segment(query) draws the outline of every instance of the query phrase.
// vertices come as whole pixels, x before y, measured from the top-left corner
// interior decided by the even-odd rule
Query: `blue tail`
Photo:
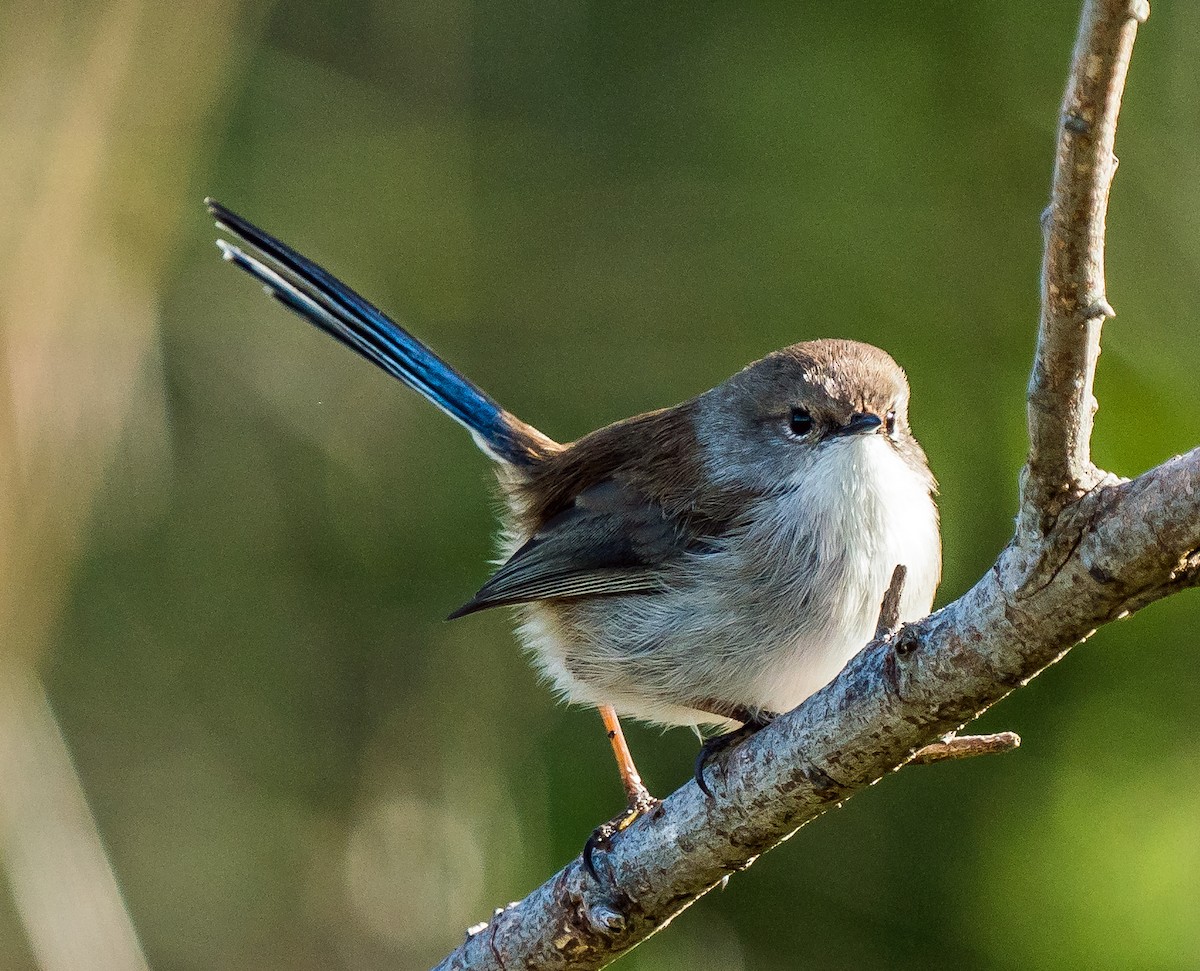
[[[269,295],[430,400],[436,406],[468,429],[482,449],[499,461],[516,465],[531,465],[557,449],[557,444],[509,413],[389,317],[321,267],[211,199],[204,200],[217,224],[267,257],[264,261],[222,240],[217,243],[225,258],[262,282]]]

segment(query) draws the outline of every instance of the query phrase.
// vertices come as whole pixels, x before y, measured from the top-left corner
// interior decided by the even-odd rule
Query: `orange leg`
[[[633,809],[651,798],[640,777],[625,739],[615,708],[610,705],[599,705],[598,708],[610,741],[621,779],[627,798],[628,808]]]
[[[615,708],[610,705],[599,705],[598,707],[610,741],[627,798],[626,809],[620,814],[596,829],[586,843],[583,855],[584,866],[594,879],[599,879],[594,863],[594,855],[597,850],[606,850],[610,847],[612,838],[630,825],[641,816],[657,807],[660,803],[647,790],[638,773],[622,731]]]

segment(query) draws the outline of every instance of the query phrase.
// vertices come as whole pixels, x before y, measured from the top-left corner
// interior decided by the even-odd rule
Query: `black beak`
[[[844,427],[840,429],[839,434],[846,435],[853,435],[873,433],[883,425],[883,421],[879,416],[869,413],[855,413]]]

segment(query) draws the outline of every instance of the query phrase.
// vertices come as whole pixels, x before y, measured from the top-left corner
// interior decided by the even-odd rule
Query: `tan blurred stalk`
[[[0,840],[13,898],[40,966],[48,971],[86,968],[95,971],[148,968],[141,949],[58,726],[38,682],[11,674],[0,682],[0,791]]]
[[[203,156],[194,145],[217,96],[231,49],[233,2],[182,4],[119,0],[102,5],[16,2],[0,11],[0,237],[5,259],[0,264],[0,629],[7,633],[0,662],[0,810],[5,868],[36,959],[45,970],[146,967],[63,738],[35,674],[47,652],[97,491],[106,476],[119,477],[114,446],[130,434],[157,442],[161,475],[169,464],[166,422],[156,360],[160,281],[190,195],[187,159]]]

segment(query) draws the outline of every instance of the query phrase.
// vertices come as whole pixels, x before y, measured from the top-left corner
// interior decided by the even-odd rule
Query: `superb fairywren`
[[[620,731],[619,714],[668,725],[714,725],[754,730],[828,683],[873,634],[880,603],[896,564],[908,567],[899,616],[908,621],[928,613],[940,575],[940,544],[934,480],[907,421],[909,391],[904,373],[888,354],[870,345],[846,340],[814,340],[776,351],[690,401],[613,424],[562,445],[506,411],[386,315],[311,261],[210,199],[217,224],[253,248],[253,254],[220,240],[225,258],[253,275],[282,303],[421,394],[465,427],[495,464],[507,508],[502,527],[503,564],[455,617],[495,606],[517,606],[520,635],[536,665],[565,699],[599,708],[613,745],[628,799],[628,811],[593,834],[585,855],[590,869],[592,850],[654,803],[642,784]],[[731,735],[706,744],[697,763],[697,780],[707,793],[703,760]]]

